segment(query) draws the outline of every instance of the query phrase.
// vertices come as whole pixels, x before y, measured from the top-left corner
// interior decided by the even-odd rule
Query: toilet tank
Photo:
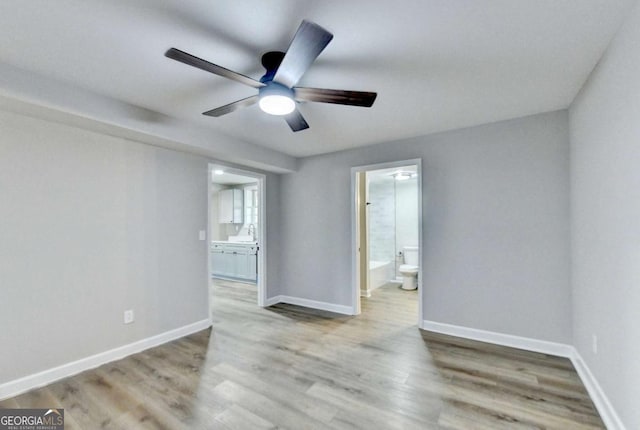
[[[410,265],[419,266],[419,247],[407,246],[403,248],[404,262],[405,264]]]

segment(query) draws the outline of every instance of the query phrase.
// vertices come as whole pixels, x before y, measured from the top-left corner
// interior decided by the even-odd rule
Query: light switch
[[[199,233],[199,240],[202,241],[206,240],[206,231],[204,230],[200,230]]]

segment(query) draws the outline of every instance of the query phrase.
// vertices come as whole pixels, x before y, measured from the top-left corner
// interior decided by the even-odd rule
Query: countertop
[[[257,245],[258,242],[257,241],[249,242],[244,241],[240,242],[236,241],[211,241],[212,244],[224,244],[243,245],[249,245],[253,246]]]

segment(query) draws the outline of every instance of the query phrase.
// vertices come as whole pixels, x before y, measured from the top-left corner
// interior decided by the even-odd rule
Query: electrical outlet
[[[202,241],[206,240],[206,231],[204,230],[200,230],[199,233],[199,240]]]
[[[134,312],[131,308],[131,310],[125,310],[124,313],[124,324],[130,324],[134,322]]]
[[[599,353],[598,352],[598,338],[596,334],[593,334],[592,337],[592,352],[595,354]]]

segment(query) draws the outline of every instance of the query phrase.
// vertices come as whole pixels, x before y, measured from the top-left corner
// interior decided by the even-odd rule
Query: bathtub
[[[366,296],[368,297],[374,289],[378,288],[386,284],[391,280],[393,273],[393,266],[391,261],[373,261],[373,260],[369,262],[368,285],[368,289],[366,292]]]

